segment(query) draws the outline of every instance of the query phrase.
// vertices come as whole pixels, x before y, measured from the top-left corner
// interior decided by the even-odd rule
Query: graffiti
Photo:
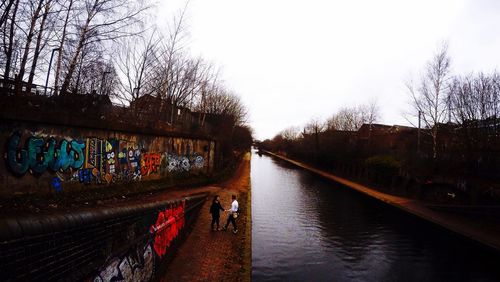
[[[106,163],[106,173],[110,175],[112,175],[116,173],[116,166],[118,162],[117,159],[118,155],[116,154],[115,153],[117,149],[117,140],[113,139],[112,139],[105,141]]]
[[[57,142],[52,137],[45,141],[43,138],[31,137],[25,142],[25,149],[20,149],[21,135],[17,133],[12,135],[8,142],[7,155],[7,165],[16,175],[24,175],[30,168],[32,173],[38,174],[42,174],[48,169],[55,171],[65,171],[70,168],[74,169],[78,169],[82,167],[84,160],[83,150],[86,145],[75,140],[69,141],[63,139],[57,147]]]
[[[30,133],[25,138],[22,133],[16,131],[6,141],[5,145],[6,151],[4,155],[6,166],[15,177],[22,177],[28,172],[37,178],[43,177],[47,186],[57,191],[61,191],[63,185],[75,184],[96,185],[131,182],[174,173],[188,173],[203,169],[205,165],[205,158],[193,149],[201,146],[194,146],[189,139],[169,139],[168,143],[158,142],[154,144],[171,144],[165,146],[166,151],[160,151],[152,152],[147,150],[148,143],[143,140],[128,141],[111,138],[88,137],[81,139],[61,138],[48,135],[44,133]],[[54,173],[53,175],[43,176],[47,173]],[[58,178],[57,182],[54,177]]]
[[[167,249],[170,245],[173,240],[177,237],[184,226],[185,220],[184,222],[185,201],[178,205],[173,206],[159,213],[156,223],[150,228],[150,232],[154,237],[154,244],[153,246],[156,253],[160,258],[165,254]]]
[[[55,154],[56,158],[54,165],[52,168],[53,171],[60,170],[64,171],[71,167],[71,168],[78,169],[82,167],[84,160],[83,150],[86,145],[78,142],[74,140],[70,142],[63,140],[60,145],[60,149],[57,149]]]
[[[150,244],[148,242],[145,246],[139,245],[131,250],[123,257],[116,257],[110,260],[106,265],[93,280],[94,282],[113,281],[149,281],[152,279],[154,272],[154,258],[153,251]]]
[[[82,169],[78,171],[78,177],[80,182],[84,184],[91,184],[92,178],[92,171],[89,169]]]
[[[141,168],[141,173],[143,176],[148,175],[152,173],[157,173],[158,169],[161,164],[161,155],[158,153],[147,153],[142,155]]]
[[[96,138],[87,138],[86,143],[87,144],[86,148],[85,169],[92,169],[92,174],[95,178],[97,182],[101,177],[104,173],[104,166],[103,155],[105,151],[105,144],[103,140]]]
[[[204,158],[198,154],[194,153],[194,154],[186,156],[181,156],[174,154],[166,154],[167,164],[167,168],[168,172],[180,172],[185,171],[187,172],[191,170],[191,168],[199,169],[203,168],[204,164]]]
[[[60,178],[56,177],[54,177],[51,182],[52,187],[53,187],[56,192],[60,192],[62,191],[62,187]]]
[[[199,169],[203,168],[204,164],[204,160],[203,157],[198,155],[194,159],[193,166],[198,169]]]

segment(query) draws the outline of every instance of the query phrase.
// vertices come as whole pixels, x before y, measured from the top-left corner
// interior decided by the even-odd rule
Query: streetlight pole
[[[55,48],[53,49],[52,50],[51,57],[50,59],[49,66],[46,79],[45,87],[44,92],[44,96],[46,95],[47,91],[48,82],[50,74],[51,67],[53,59],[54,53],[56,51],[60,51],[60,48]]]

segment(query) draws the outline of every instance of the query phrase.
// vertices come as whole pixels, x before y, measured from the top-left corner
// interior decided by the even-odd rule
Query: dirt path
[[[205,203],[191,233],[179,249],[168,269],[162,281],[250,281],[251,271],[251,242],[250,169],[250,155],[248,152],[235,174],[229,181],[221,184],[219,188],[213,191],[212,195],[219,194],[222,205],[227,210],[230,206],[232,194],[237,195],[240,208],[243,212],[237,221],[239,233],[233,234],[230,227],[227,231],[210,231],[211,216],[208,211],[211,204],[211,196]],[[225,224],[228,213],[221,213],[221,225]]]

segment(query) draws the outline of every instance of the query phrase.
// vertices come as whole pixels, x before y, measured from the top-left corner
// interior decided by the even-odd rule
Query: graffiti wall
[[[202,139],[144,135],[85,129],[66,128],[54,126],[34,127],[28,124],[6,124],[0,126],[0,141],[3,145],[4,155],[4,161],[0,163],[0,194],[30,193],[35,192],[46,193],[52,191],[58,192],[66,189],[81,188],[89,185],[98,186],[140,181],[144,181],[174,176],[180,174],[191,175],[210,174],[213,170],[215,142],[210,140]]]
[[[171,244],[179,237],[185,226],[185,215],[186,201],[182,201],[158,211],[156,222],[149,227],[149,234],[145,236],[139,236],[138,242],[130,247],[126,252],[116,256],[111,256],[97,272],[93,279],[94,282],[115,281],[148,281],[152,280],[156,273],[162,271],[155,271],[164,261],[164,257],[168,255],[168,251],[172,252]]]
[[[175,199],[135,203],[125,205],[97,207],[92,209],[74,209],[66,211],[62,220],[61,214],[38,214],[28,217],[24,216],[0,220],[1,233],[0,256],[0,281],[160,281],[179,248],[192,228],[209,194],[199,194],[194,196]]]

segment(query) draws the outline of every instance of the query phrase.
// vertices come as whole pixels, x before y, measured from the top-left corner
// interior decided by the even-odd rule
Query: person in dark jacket
[[[219,196],[217,195],[215,195],[212,204],[210,208],[210,212],[212,216],[211,229],[214,230],[219,230],[219,223],[220,215],[220,211],[224,211],[224,208],[222,207],[220,203]],[[218,225],[217,226],[217,229],[214,229],[214,224]]]

